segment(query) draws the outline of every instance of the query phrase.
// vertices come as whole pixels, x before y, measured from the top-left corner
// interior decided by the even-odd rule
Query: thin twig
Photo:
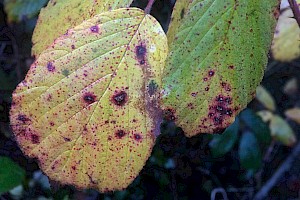
[[[300,26],[300,12],[299,7],[296,1],[297,0],[288,0],[291,8],[293,12],[295,20],[297,21],[299,28]]]
[[[265,184],[256,195],[255,194],[254,200],[260,200],[265,199],[270,191],[278,182],[284,174],[285,172],[289,171],[292,166],[292,165],[297,158],[299,157],[300,153],[300,142],[299,142],[287,159],[281,165],[274,174]]]
[[[224,188],[215,188],[211,193],[211,200],[215,200],[216,198],[216,196],[219,192],[221,194],[224,200],[228,200],[228,197],[226,192]]]
[[[148,3],[148,4],[145,9],[145,13],[148,14],[150,14],[152,7],[155,1],[156,0],[149,0]]]
[[[178,200],[179,198],[178,199],[177,186],[176,179],[174,170],[172,170],[171,175],[171,185],[173,198],[174,200]]]

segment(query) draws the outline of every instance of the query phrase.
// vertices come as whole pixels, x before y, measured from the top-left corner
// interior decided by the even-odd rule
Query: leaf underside
[[[94,16],[103,12],[120,8],[124,8],[129,6],[133,0],[89,0],[85,1],[79,0],[50,0],[48,4],[45,8],[41,10],[38,21],[33,34],[32,40],[33,44],[32,51],[32,55],[38,57],[40,53],[52,44],[54,40],[63,34],[65,34],[67,30],[80,24],[84,21]]]
[[[190,137],[200,133],[212,133],[221,132],[233,122],[235,117],[255,95],[255,90],[262,78],[267,61],[267,54],[270,46],[278,10],[278,1],[268,0],[191,0],[188,5],[182,0],[176,2],[174,15],[181,15],[180,18],[172,16],[171,27],[167,36],[173,41],[170,47],[170,51],[163,77],[163,97],[162,102],[167,117],[173,119],[178,126],[182,127],[186,135]],[[184,11],[176,10],[178,4]],[[180,23],[174,25],[172,23]]]
[[[161,112],[158,106],[161,83],[161,75],[168,49],[166,36],[160,25],[154,18],[135,8],[129,9],[120,9],[103,13],[84,22],[56,40],[53,45],[46,49],[32,65],[24,81],[20,83],[13,94],[13,102],[10,115],[12,127],[17,140],[25,154],[38,159],[41,168],[51,179],[66,184],[71,184],[81,188],[95,188],[101,191],[119,190],[127,187],[138,174],[151,152],[161,121]]]

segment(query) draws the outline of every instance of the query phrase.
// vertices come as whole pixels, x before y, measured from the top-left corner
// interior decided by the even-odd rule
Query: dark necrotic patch
[[[147,51],[145,46],[141,44],[142,45],[136,46],[135,52],[136,54],[136,56],[138,60],[141,65],[144,65],[146,61],[145,62],[145,58]]]
[[[51,72],[55,71],[55,67],[52,62],[48,62],[47,65],[47,70]]]
[[[136,55],[138,59],[144,58],[146,53],[146,48],[144,46],[140,45],[136,47]]]
[[[31,121],[30,120],[26,115],[19,114],[21,115],[18,115],[17,120],[18,120],[24,123],[24,125],[27,121]]]
[[[119,130],[115,132],[115,136],[119,139],[123,138],[126,134],[125,131],[121,130]]]
[[[85,93],[83,97],[83,99],[87,104],[91,104],[95,102],[96,100],[96,96],[92,93],[88,92],[90,93]]]
[[[38,144],[39,142],[39,136],[35,134],[31,134],[31,142],[34,144]]]
[[[168,120],[169,121],[174,121],[176,119],[175,114],[175,113],[174,109],[170,108],[169,108],[165,110],[164,109],[163,115],[164,119]]]
[[[121,91],[119,92],[118,92],[112,96],[112,101],[115,105],[122,106],[127,102],[127,93],[125,91]]]
[[[91,26],[90,28],[91,32],[96,33],[100,32],[99,31],[99,28],[96,24],[95,26]]]
[[[148,94],[151,96],[153,96],[157,90],[158,86],[154,80],[151,80],[149,84],[148,85]]]
[[[70,74],[68,69],[64,69],[62,72],[62,73],[64,76],[68,76]]]
[[[185,10],[186,9],[182,9],[180,15],[181,19],[183,19],[184,18]]]

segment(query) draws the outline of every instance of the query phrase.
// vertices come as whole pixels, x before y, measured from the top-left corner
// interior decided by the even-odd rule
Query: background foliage
[[[27,1],[16,0],[12,1],[0,1],[0,199],[160,199],[252,199],[255,195],[276,172],[278,168],[286,165],[286,158],[290,156],[298,146],[296,137],[299,137],[300,101],[299,97],[300,63],[300,58],[283,62],[274,60],[271,54],[263,82],[262,87],[257,89],[257,98],[250,103],[247,109],[238,116],[236,122],[221,135],[209,135],[205,134],[190,138],[186,138],[180,128],[175,127],[173,123],[165,122],[160,129],[162,133],[158,138],[151,157],[137,179],[124,191],[106,194],[101,194],[93,190],[79,191],[69,186],[60,186],[56,183],[50,181],[42,174],[34,160],[30,160],[23,155],[13,138],[9,125],[8,115],[11,101],[11,94],[16,85],[23,79],[33,60],[30,54],[31,50],[31,36],[36,22],[39,9],[47,3],[47,1]],[[267,199],[299,199],[300,183],[300,159],[294,159],[292,167],[273,185]],[[166,31],[174,1],[157,0],[151,13],[160,21]],[[146,0],[133,2],[133,6],[144,8],[146,4]]]

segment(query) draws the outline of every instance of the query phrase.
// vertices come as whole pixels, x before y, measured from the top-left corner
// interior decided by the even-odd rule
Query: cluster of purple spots
[[[55,67],[52,62],[48,62],[47,65],[47,70],[51,72],[53,72],[55,69]]]
[[[26,140],[30,140],[33,144],[38,144],[39,142],[39,137],[34,131],[30,129],[25,129],[27,130],[22,130],[20,136],[23,136]]]
[[[212,120],[214,125],[221,125],[226,117],[231,117],[233,113],[232,109],[230,107],[231,103],[232,105],[232,101],[231,97],[225,97],[221,95],[220,95],[216,97],[213,103],[214,104],[210,106],[209,109],[208,117]]]
[[[17,120],[18,120],[24,123],[24,125],[27,121],[31,121],[30,120],[26,115],[20,114],[19,116],[18,114]]]
[[[99,32],[99,28],[96,24],[95,26],[91,26],[90,29],[90,31],[94,33],[98,33]]]
[[[165,109],[163,113],[164,119],[169,120],[167,121],[172,121],[176,120],[175,114],[175,110],[171,108],[167,108],[169,109]]]
[[[83,99],[87,104],[91,104],[95,102],[96,100],[96,95],[92,94],[94,93],[87,92],[89,93],[85,93],[83,97]]]
[[[121,139],[127,135],[127,134],[126,132],[122,130],[119,130],[115,132],[115,137],[119,139]],[[140,141],[142,140],[142,136],[140,134],[136,133],[133,135],[133,137],[136,141]],[[111,137],[107,138],[110,140],[111,140]]]
[[[203,79],[205,82],[208,81],[209,78],[207,78],[209,77],[213,77],[215,74],[216,73],[212,70],[209,70],[208,72],[208,77],[206,77],[203,78]]]
[[[142,45],[136,46],[135,52],[136,54],[136,56],[138,60],[141,65],[145,64],[145,57],[147,52],[146,47],[141,44]]]
[[[230,84],[226,83],[227,82],[222,82],[221,84],[222,88],[223,88],[227,91],[231,91],[231,87]]]
[[[111,99],[114,104],[118,106],[122,106],[126,103],[128,99],[127,97],[127,93],[124,91],[119,91],[117,92],[113,95]]]

